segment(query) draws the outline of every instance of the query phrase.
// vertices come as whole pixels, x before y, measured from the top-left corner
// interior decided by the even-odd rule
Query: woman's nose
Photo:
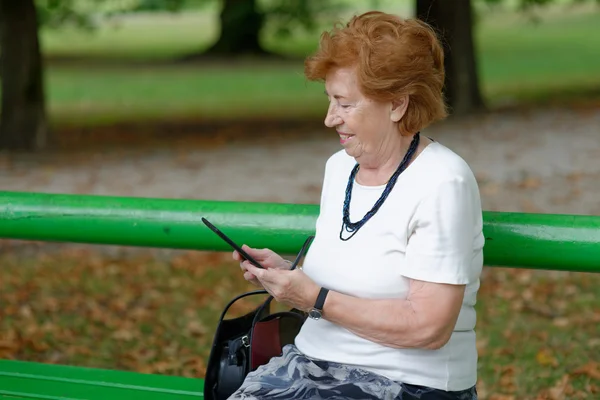
[[[327,127],[331,128],[336,126],[339,125],[339,119],[334,105],[331,105],[328,109],[328,111],[324,122]]]

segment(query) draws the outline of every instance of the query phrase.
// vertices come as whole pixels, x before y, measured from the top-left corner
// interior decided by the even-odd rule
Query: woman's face
[[[378,159],[382,158],[401,140],[398,124],[406,109],[408,98],[395,102],[378,102],[365,97],[360,91],[354,70],[350,68],[339,68],[331,71],[327,74],[325,84],[326,93],[330,102],[325,122],[326,127],[335,128],[340,138],[340,143],[348,154],[361,163],[377,163]]]

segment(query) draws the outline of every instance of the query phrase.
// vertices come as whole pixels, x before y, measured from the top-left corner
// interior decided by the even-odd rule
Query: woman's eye
[[[340,106],[345,109],[346,108],[350,107],[350,105],[346,104],[341,104]]]

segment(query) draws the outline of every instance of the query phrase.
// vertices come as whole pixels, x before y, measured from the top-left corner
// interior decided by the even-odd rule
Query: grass
[[[47,89],[51,114],[54,121],[84,124],[153,118],[160,119],[185,118],[232,118],[254,116],[322,117],[325,102],[319,85],[306,83],[302,73],[302,57],[314,50],[318,41],[318,34],[299,33],[288,39],[266,34],[263,40],[267,48],[300,58],[291,62],[233,62],[184,64],[168,62],[174,58],[205,48],[216,38],[215,9],[191,11],[178,15],[147,15],[124,18],[119,29],[105,26],[93,35],[71,30],[44,32],[42,36],[46,56],[50,59],[47,71]],[[492,106],[516,101],[543,102],[565,95],[597,94],[600,83],[600,51],[600,36],[596,34],[600,19],[600,11],[587,7],[544,12],[538,24],[533,23],[523,15],[505,11],[481,11],[476,30],[476,35],[482,91]],[[81,63],[55,61],[64,57],[88,60]],[[381,8],[389,11],[392,5],[383,1]],[[405,2],[401,8],[407,16],[409,8]]]
[[[238,266],[221,253],[181,252],[171,257],[157,257],[151,254],[118,257],[103,255],[95,251],[72,249],[26,257],[6,251],[0,255],[0,263],[3,267],[3,289],[0,295],[0,357],[55,363],[197,377],[203,377],[217,318],[227,301],[237,294],[252,289],[240,278]],[[556,273],[494,268],[489,270],[482,282],[478,305],[479,390],[481,399],[592,399],[600,393],[600,309],[597,300],[600,296],[600,274]],[[251,303],[247,303],[236,312],[249,310]]]
[[[3,306],[0,312],[0,358],[14,358],[44,362],[202,377],[208,357],[210,337],[220,310],[231,294],[248,289],[244,282],[231,276],[231,264],[224,268],[209,268],[223,261],[221,256],[212,254],[182,256],[162,263],[145,256],[132,260],[110,260],[86,251],[82,252],[75,251],[56,255],[44,255],[28,259],[2,256],[2,265],[8,279],[4,282],[1,296]]]
[[[482,393],[489,395],[495,394],[514,395],[516,399],[561,399],[596,398],[600,392],[600,364],[596,364],[600,357],[600,308],[595,300],[600,294],[598,286],[600,276],[587,274],[538,272],[504,269],[494,269],[483,281],[478,303],[478,340],[480,353],[479,370],[481,381],[480,388]]]
[[[42,46],[46,54],[52,58],[79,58],[109,60],[140,60],[149,61],[170,59],[185,53],[196,51],[208,46],[218,36],[218,28],[215,14],[216,10],[209,8],[202,11],[191,11],[175,14],[143,14],[117,18],[106,23],[91,31],[87,31],[72,27],[66,27],[59,30],[43,30],[41,36]]]
[[[160,68],[149,66],[136,68],[135,73],[118,69],[94,68],[62,68],[50,71],[49,88],[51,114],[70,124],[92,124],[131,119],[155,118],[166,119],[180,119],[191,118],[203,120],[242,117],[296,117],[311,116],[321,112],[326,103],[324,96],[314,83],[305,82],[301,68],[253,65],[239,69],[214,67],[199,69],[193,66]]]
[[[488,28],[483,20],[477,36],[477,45],[480,50],[480,70],[483,90],[491,99],[511,96],[518,99],[539,98],[554,92],[559,92],[575,88],[582,90],[592,87],[600,88],[600,76],[592,71],[600,69],[600,54],[597,50],[600,46],[600,36],[592,33],[600,22],[600,12],[594,12],[569,14],[559,17],[551,15],[539,23],[526,22],[525,17],[506,21],[501,24],[498,20],[490,19]]]

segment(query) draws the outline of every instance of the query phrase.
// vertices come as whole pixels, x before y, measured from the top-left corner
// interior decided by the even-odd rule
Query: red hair
[[[445,74],[443,49],[433,29],[425,23],[416,19],[404,19],[394,15],[376,11],[372,11],[352,18],[345,27],[336,25],[330,32],[324,32],[321,37],[319,48],[315,54],[305,60],[305,75],[309,80],[324,81],[327,74],[333,69],[350,67],[355,69],[360,90],[367,97],[377,101],[391,101],[405,95],[409,96],[408,108],[400,123],[399,129],[402,134],[413,134],[435,121],[447,117],[447,111],[442,92]]]

